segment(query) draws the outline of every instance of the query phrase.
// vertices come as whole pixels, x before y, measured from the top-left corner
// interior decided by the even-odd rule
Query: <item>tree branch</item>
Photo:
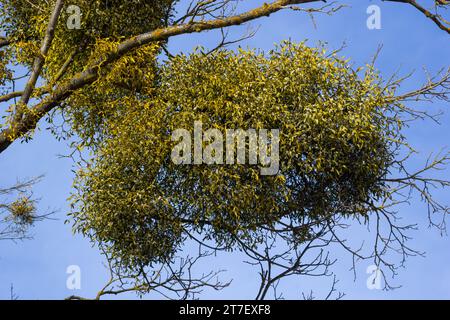
[[[3,130],[0,134],[0,153],[7,149],[12,143],[12,142],[35,128],[39,120],[66,98],[70,96],[72,92],[94,82],[98,77],[98,72],[101,65],[109,65],[134,49],[141,47],[152,42],[162,41],[174,36],[183,34],[198,33],[207,30],[212,30],[241,24],[261,17],[270,15],[285,8],[289,5],[300,4],[312,2],[316,2],[318,0],[278,0],[269,4],[265,4],[259,7],[238,15],[207,21],[195,22],[162,28],[127,39],[118,45],[116,50],[112,52],[104,58],[94,63],[84,71],[78,74],[71,79],[68,84],[56,88],[54,92],[32,108],[31,111],[19,118],[13,119],[11,127]],[[39,68],[33,68],[36,70],[23,94],[23,101],[27,101],[31,93],[36,81],[34,79],[39,73],[43,60],[38,60]],[[54,17],[58,11],[55,7],[55,12],[52,16]],[[57,6],[61,1],[58,1]]]
[[[292,5],[296,5],[323,1],[321,0],[277,0],[270,3],[266,3],[261,6],[238,15],[234,15],[227,17],[223,17],[207,21],[192,21],[179,25],[174,25],[135,36],[124,41],[117,46],[116,50],[111,52],[104,58],[95,62],[84,71],[76,75],[67,83],[56,88],[53,93],[32,108],[25,114],[12,120],[9,128],[7,128],[0,132],[0,153],[7,149],[13,142],[35,128],[39,120],[66,98],[70,96],[72,92],[94,82],[98,77],[98,73],[100,65],[105,66],[112,63],[133,50],[153,42],[164,41],[171,37],[184,34],[197,33],[209,30],[214,30],[243,24],[250,21],[275,13],[283,9],[292,9]],[[44,62],[44,55],[37,58],[32,75],[22,96],[22,102],[28,102],[41,69]],[[62,1],[58,1],[48,29],[48,35],[42,46],[43,52],[47,53],[52,37],[52,33],[61,9]],[[420,6],[413,0],[385,0],[385,1],[406,3],[412,5],[434,21],[440,17],[432,14]],[[442,23],[441,28],[450,34],[450,31]]]
[[[64,0],[57,0],[47,28],[45,36],[41,46],[40,53],[35,59],[33,66],[32,72],[23,92],[20,103],[24,105],[28,104],[30,98],[42,69],[45,61],[45,58],[49,50],[54,37],[54,35],[57,23],[64,4]]]

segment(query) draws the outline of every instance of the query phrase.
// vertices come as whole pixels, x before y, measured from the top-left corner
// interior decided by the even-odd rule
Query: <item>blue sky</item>
[[[56,141],[41,123],[41,129],[29,144],[16,143],[0,156],[0,186],[7,186],[19,179],[45,174],[45,179],[34,188],[35,195],[41,199],[39,209],[43,211],[57,209],[56,220],[50,220],[39,223],[31,231],[35,239],[16,243],[1,241],[0,246],[0,298],[9,298],[10,285],[14,284],[16,294],[23,299],[60,299],[73,294],[89,297],[94,296],[108,278],[97,249],[80,236],[72,234],[70,225],[64,224],[68,210],[66,199],[70,193],[73,174],[71,160],[57,157],[69,151],[65,143]],[[331,16],[316,16],[316,29],[306,14],[285,11],[252,23],[260,29],[254,38],[241,42],[242,46],[269,50],[274,44],[286,39],[297,41],[307,40],[310,46],[324,41],[331,50],[347,45],[342,54],[349,58],[358,66],[370,62],[379,45],[384,45],[376,65],[385,78],[397,71],[404,75],[415,70],[414,75],[404,83],[402,90],[407,91],[416,87],[426,80],[423,68],[433,73],[450,64],[450,47],[449,36],[412,8],[401,4],[376,1],[346,0],[350,6]],[[419,230],[412,233],[414,248],[426,252],[426,256],[409,259],[405,267],[392,282],[403,287],[392,291],[370,290],[366,287],[366,269],[370,262],[362,262],[357,265],[356,281],[350,271],[351,259],[339,250],[331,251],[340,259],[334,270],[340,280],[338,287],[350,299],[450,299],[450,261],[449,238],[428,227],[425,206],[417,199],[411,205],[402,207],[401,212],[405,221],[419,223]],[[425,106],[433,111],[442,110],[441,126],[429,121],[417,122],[405,131],[411,143],[420,153],[410,165],[418,166],[425,161],[430,152],[434,152],[449,146],[450,130],[450,105],[436,104]],[[253,298],[258,285],[256,272],[241,262],[242,257],[228,254],[209,261],[208,266],[227,269],[223,279],[234,279],[233,284],[222,292],[206,291],[201,298]],[[283,286],[286,298],[300,298],[302,291],[313,290],[318,298],[326,294],[331,279],[291,279]],[[216,31],[198,35],[179,36],[170,40],[171,52],[189,51],[197,45],[214,46],[218,38]],[[70,265],[78,265],[81,269],[82,290],[71,291],[66,288],[66,268]],[[370,30],[366,27],[367,7],[375,3],[381,8],[382,30]],[[367,236],[360,231],[352,231],[346,236],[357,242]],[[450,190],[438,190],[436,194],[442,201],[449,198]],[[246,27],[235,27],[230,34],[238,37],[245,32]],[[450,170],[440,171],[441,177],[448,177]],[[133,298],[135,295],[126,295],[121,298]],[[247,5],[262,1],[251,0]]]

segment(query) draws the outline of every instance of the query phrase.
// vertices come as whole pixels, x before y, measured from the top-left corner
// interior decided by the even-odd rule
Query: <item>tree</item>
[[[6,90],[0,101],[10,103],[0,135],[0,153],[5,152],[14,141],[30,139],[40,120],[45,118],[58,138],[74,138],[74,155],[86,148],[93,157],[80,161],[72,201],[71,220],[75,230],[90,238],[101,249],[108,261],[111,279],[96,297],[130,291],[143,294],[152,291],[183,298],[195,296],[203,287],[223,288],[229,284],[215,280],[216,272],[195,276],[191,272],[193,264],[218,251],[241,250],[260,268],[261,286],[256,298],[266,298],[271,287],[278,298],[276,287],[280,280],[292,275],[330,275],[329,268],[333,263],[326,252],[330,245],[339,244],[356,259],[371,259],[395,272],[396,266],[384,258],[389,250],[399,251],[403,258],[419,253],[408,247],[406,231],[413,227],[397,225],[393,208],[413,191],[419,192],[433,213],[447,214],[449,208],[433,199],[430,187],[450,185],[447,180],[428,178],[425,173],[447,163],[448,154],[437,156],[421,170],[410,174],[403,155],[410,147],[401,130],[410,120],[433,116],[408,106],[408,100],[449,99],[450,70],[442,73],[415,91],[400,95],[396,93],[403,79],[382,80],[373,65],[354,70],[337,52],[328,53],[324,48],[309,48],[305,44],[283,43],[269,53],[226,50],[226,28],[248,22],[287,9],[310,13],[335,13],[341,6],[314,6],[315,0],[277,0],[239,14],[239,1],[227,0],[192,1],[183,15],[175,11],[177,1],[95,1],[73,0],[69,5],[76,5],[84,15],[80,29],[68,31],[65,19],[65,1],[2,0],[2,29],[6,32],[1,41],[1,85]],[[214,128],[216,133],[232,129],[280,129],[280,138],[272,133],[266,138],[272,143],[266,154],[276,155],[274,142],[279,138],[279,167],[275,175],[261,176],[257,163],[230,165],[215,164],[176,165],[171,157],[174,144],[171,133],[180,128],[191,136],[196,121],[202,121],[205,130]],[[199,50],[191,54],[174,56],[167,51],[167,41],[176,35],[206,31],[220,29],[224,37],[213,51]],[[364,225],[376,222],[376,238],[372,252],[366,254],[347,245],[341,234],[351,220]],[[450,33],[448,22],[439,12],[449,7],[446,1],[435,1],[435,15],[413,0],[389,0],[413,6],[445,32]],[[8,90],[18,79],[11,64],[25,67],[27,81],[22,91]],[[195,242],[199,249],[195,257],[182,256],[184,247]],[[209,145],[212,158],[216,159],[221,148]],[[65,125],[62,129],[52,122],[62,114]],[[432,223],[443,229],[443,223]],[[334,293],[334,281],[329,297]]]

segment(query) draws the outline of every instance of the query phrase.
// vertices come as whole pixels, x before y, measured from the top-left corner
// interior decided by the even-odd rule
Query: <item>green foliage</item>
[[[12,73],[8,65],[8,64],[10,57],[10,52],[4,51],[0,51],[0,87],[1,87],[5,86],[8,81],[12,79]]]
[[[89,164],[78,172],[72,199],[74,228],[102,246],[125,267],[133,269],[170,258],[184,242],[187,231],[200,233],[206,239],[215,240],[219,245],[234,249],[236,237],[250,245],[260,242],[263,229],[274,225],[283,219],[300,220],[306,216],[317,220],[335,215],[350,217],[366,217],[372,202],[386,196],[387,188],[382,180],[392,162],[392,143],[400,138],[400,122],[395,118],[391,104],[392,92],[386,91],[377,75],[369,65],[362,79],[345,60],[323,50],[286,42],[267,54],[250,51],[220,51],[206,56],[200,51],[188,56],[177,56],[161,66],[157,78],[138,95],[119,96],[107,109],[109,117],[103,117],[94,99],[81,117],[74,117],[77,131],[87,145],[95,149],[95,156]],[[174,165],[170,157],[172,147],[171,132],[182,127],[192,133],[195,120],[203,121],[203,129],[216,128],[223,132],[227,129],[280,129],[280,173],[275,176],[261,176],[258,165]],[[91,139],[95,128],[101,129],[101,139]]]
[[[167,24],[171,20],[174,0],[128,0],[124,1],[108,0],[75,0],[64,5],[55,33],[52,45],[46,58],[42,76],[47,83],[45,89],[49,90],[57,82],[61,84],[89,66],[96,65],[107,54],[115,51],[118,45],[124,38],[150,31]],[[117,113],[121,99],[138,94],[143,90],[148,91],[156,77],[156,58],[161,49],[161,43],[154,43],[130,52],[113,64],[99,69],[100,76],[97,82],[76,92],[62,103],[75,130],[86,140],[94,141],[102,132],[101,125],[109,116]],[[0,27],[12,44],[0,52],[0,85],[5,85],[10,76],[7,66],[17,63],[29,68],[33,65],[34,58],[39,54],[40,48],[55,1],[27,0],[9,0],[4,2],[0,8]],[[68,29],[66,23],[71,12],[67,12],[68,5],[77,5],[81,11],[81,29]],[[42,90],[35,90],[35,94],[39,94]]]
[[[143,100],[152,92],[157,80],[157,71],[156,58],[160,51],[160,44],[149,44],[126,55],[109,67],[100,69],[101,76],[96,82],[73,93],[63,104],[65,114],[73,129],[87,146],[94,148],[107,132],[103,129],[105,123],[128,112],[129,105],[136,99]],[[98,43],[96,56],[101,55],[115,48],[118,42],[102,41]]]
[[[49,81],[53,80],[72,51],[74,55],[73,62],[64,76],[68,77],[83,70],[87,61],[95,60],[99,55],[105,42],[115,43],[120,39],[150,31],[167,24],[172,16],[172,7],[176,0],[74,0],[65,4],[62,12],[49,55],[47,56],[44,77]],[[7,36],[13,43],[12,47],[15,53],[14,60],[20,63],[31,66],[35,56],[38,54],[41,42],[45,35],[49,19],[56,0],[8,0],[2,2],[0,9],[1,18],[0,29],[4,30]],[[77,5],[81,11],[81,29],[68,29],[66,23],[71,14],[67,10],[68,5]]]

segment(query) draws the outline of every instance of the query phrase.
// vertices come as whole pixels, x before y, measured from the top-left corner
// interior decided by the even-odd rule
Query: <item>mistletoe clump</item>
[[[349,217],[364,217],[370,214],[370,204],[386,196],[389,191],[383,180],[392,162],[392,142],[401,140],[401,122],[394,115],[393,92],[385,87],[370,66],[362,77],[344,60],[319,48],[286,42],[267,54],[242,50],[236,52],[223,50],[206,55],[200,50],[190,55],[178,55],[159,67],[158,80],[140,96],[120,98],[110,111],[113,115],[101,124],[102,138],[95,143],[95,157],[78,172],[72,199],[74,228],[102,246],[125,268],[137,269],[144,265],[169,260],[185,241],[187,234],[197,233],[205,240],[214,240],[217,245],[233,249],[237,240],[251,245],[259,243],[263,231],[269,229],[285,219],[300,221],[306,217],[318,220],[338,215]],[[175,143],[170,136],[175,130],[182,128],[192,133],[194,121],[202,121],[204,130],[214,128],[222,132],[228,129],[280,129],[279,173],[272,176],[261,176],[259,165],[249,164],[175,165],[170,156]],[[298,236],[291,241],[303,241]]]

